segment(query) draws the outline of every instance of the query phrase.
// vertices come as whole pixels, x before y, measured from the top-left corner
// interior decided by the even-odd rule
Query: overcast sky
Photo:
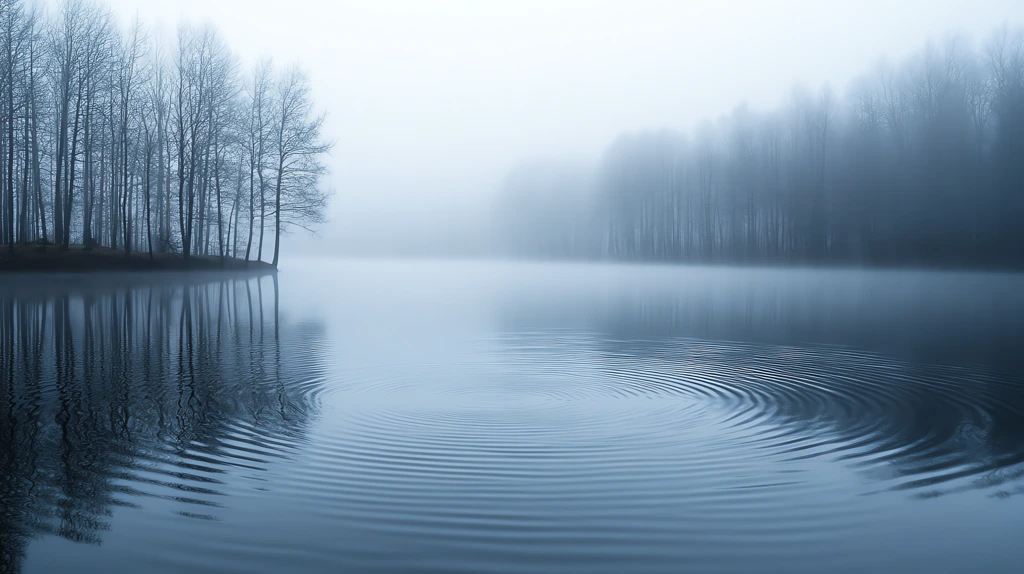
[[[245,63],[270,55],[279,63],[300,62],[311,74],[316,102],[329,113],[327,133],[338,142],[330,160],[330,186],[336,190],[321,248],[329,248],[367,234],[370,227],[417,226],[457,212],[479,210],[506,171],[524,157],[595,158],[621,131],[667,127],[688,130],[701,120],[727,113],[744,100],[757,109],[776,105],[796,81],[815,87],[827,82],[838,90],[883,55],[896,59],[951,31],[980,39],[1001,23],[1024,24],[1024,0],[829,0],[745,1],[453,0],[449,1],[325,0],[111,0],[115,10],[126,22],[137,12],[148,25],[170,33],[179,19],[214,22]]]

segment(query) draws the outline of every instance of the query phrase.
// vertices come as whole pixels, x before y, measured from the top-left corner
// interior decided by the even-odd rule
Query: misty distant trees
[[[765,114],[740,105],[730,116],[702,125],[692,137],[669,131],[624,135],[613,144],[592,172],[571,182],[553,183],[550,163],[539,169],[526,165],[506,178],[500,206],[516,205],[516,210],[498,209],[509,250],[516,254],[705,262],[848,262],[880,264],[1024,265],[1024,29],[1001,28],[976,49],[960,37],[928,44],[924,50],[899,64],[880,63],[856,81],[842,98],[827,88],[814,92],[797,87],[782,108]],[[580,197],[579,185],[588,185],[587,201],[561,201],[554,197]],[[531,220],[566,221],[555,228],[537,229]]]
[[[63,0],[54,13],[44,13],[43,4],[20,0],[0,0],[0,238],[11,250],[16,243],[43,242],[67,247],[73,242],[136,251],[263,258],[266,231],[273,240],[272,262],[279,262],[280,234],[290,227],[306,227],[321,222],[328,195],[320,185],[325,169],[322,156],[331,149],[320,133],[324,117],[315,113],[307,78],[298,67],[277,72],[268,60],[247,73],[213,27],[180,25],[173,46],[150,38],[140,22],[121,30],[108,8],[88,0]]]

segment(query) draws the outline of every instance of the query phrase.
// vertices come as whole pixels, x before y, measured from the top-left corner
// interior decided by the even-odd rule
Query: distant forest
[[[241,73],[239,61],[212,26],[179,26],[176,37],[168,42],[151,39],[140,22],[122,30],[109,9],[88,0],[65,0],[50,14],[36,1],[0,0],[0,239],[11,248],[17,243],[102,245],[126,251],[173,252],[263,259],[265,250],[276,266],[281,232],[290,226],[304,226],[321,221],[327,195],[321,188],[322,156],[331,146],[320,138],[324,116],[314,114],[308,79],[298,67],[276,72],[269,61],[258,64],[250,73]]]
[[[742,106],[716,122],[706,122],[690,136],[669,131],[626,134],[613,143],[596,166],[537,161],[517,167],[504,181],[497,208],[498,225],[506,253],[519,256],[701,262],[969,266],[1011,267],[1024,265],[1024,30],[1002,27],[977,47],[961,37],[932,43],[904,61],[894,64],[883,62],[855,80],[845,94],[796,88],[781,109],[761,113]]]

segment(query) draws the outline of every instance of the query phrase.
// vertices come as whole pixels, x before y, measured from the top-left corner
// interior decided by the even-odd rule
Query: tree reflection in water
[[[320,328],[296,328],[280,320],[276,276],[255,278],[160,275],[143,278],[17,278],[0,287],[0,487],[0,571],[18,571],[30,538],[49,533],[77,542],[100,543],[114,508],[143,506],[155,497],[170,502],[175,512],[200,519],[215,519],[226,495],[226,474],[240,470],[260,472],[272,460],[286,458],[303,439],[316,403],[307,385],[291,384],[289,361],[301,361],[301,353],[288,351],[307,347]],[[306,375],[316,366],[301,365]]]

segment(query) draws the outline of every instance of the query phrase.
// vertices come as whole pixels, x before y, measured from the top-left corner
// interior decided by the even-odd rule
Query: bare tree
[[[238,256],[241,242],[246,242],[246,258],[261,258],[268,217],[275,217],[275,260],[279,249],[279,233],[293,223],[305,226],[320,219],[325,196],[317,189],[322,168],[314,154],[330,146],[310,147],[291,138],[320,125],[308,116],[309,93],[303,82],[291,84],[289,105],[281,108],[269,60],[242,78],[235,57],[213,27],[179,26],[176,45],[165,52],[163,43],[149,41],[137,19],[126,31],[119,28],[106,8],[89,0],[63,0],[51,18],[44,18],[37,4],[23,0],[0,0],[0,239],[11,251],[17,243],[51,239],[66,250],[72,243],[120,249],[127,255],[142,249],[154,254],[180,249],[184,257],[216,253],[221,257]],[[260,230],[256,255],[251,248],[257,225]]]
[[[314,115],[308,77],[296,66],[287,71],[277,84],[276,111],[274,119],[275,143],[277,157],[274,212],[275,222],[275,239],[272,266],[278,267],[283,212],[288,212],[284,224],[301,226],[320,221],[328,197],[319,184],[325,169],[320,158],[330,151],[333,144],[323,141],[321,134],[326,115]]]

